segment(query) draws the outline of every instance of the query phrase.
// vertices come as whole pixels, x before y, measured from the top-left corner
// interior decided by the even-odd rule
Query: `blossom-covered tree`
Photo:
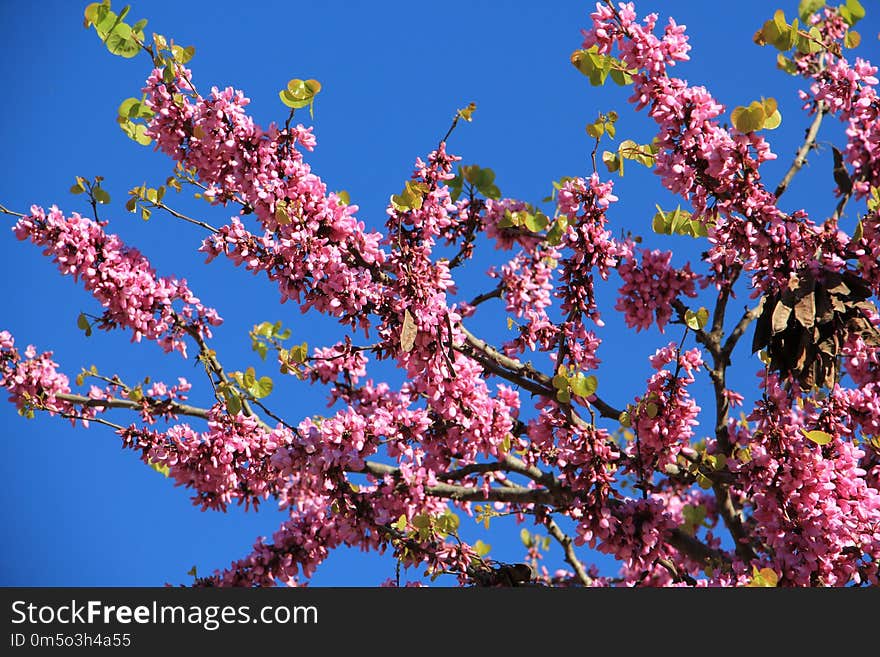
[[[317,346],[295,343],[281,323],[258,322],[249,335],[255,352],[284,375],[327,390],[330,414],[302,414],[272,400],[272,378],[226,368],[211,333],[223,320],[185,281],[157,273],[145,255],[110,232],[98,209],[110,201],[100,179],[77,178],[72,191],[87,199],[93,216],[36,206],[15,215],[14,235],[37,246],[95,297],[102,310],[79,316],[82,330],[120,330],[197,362],[212,405],[189,404],[191,382],[132,381],[86,368],[72,381],[47,352],[0,331],[0,382],[23,417],[45,412],[92,430],[109,427],[138,458],[188,490],[203,511],[275,503],[288,515],[272,536],[224,569],[195,579],[202,586],[305,584],[334,548],[349,546],[391,553],[401,566],[454,576],[461,585],[642,586],[840,586],[877,584],[880,543],[880,317],[871,300],[880,293],[880,104],[876,66],[848,53],[861,39],[853,27],[866,13],[858,1],[801,0],[796,19],[779,10],[755,33],[755,43],[778,50],[778,67],[804,80],[801,101],[811,123],[791,166],[776,187],[767,187],[761,165],[777,157],[765,135],[782,123],[776,100],[767,97],[729,111],[705,89],[672,75],[691,49],[683,26],[639,14],[632,3],[597,2],[570,61],[597,88],[608,82],[630,88],[630,103],[657,125],[652,142],[616,141],[617,112],[603,112],[586,130],[594,142],[591,170],[556,182],[553,196],[538,205],[500,195],[492,170],[464,164],[446,146],[459,123],[471,121],[476,106],[462,107],[436,148],[416,160],[410,179],[390,199],[383,227],[361,215],[346,193],[333,193],[305,159],[317,144],[312,129],[299,122],[322,91],[317,80],[291,80],[279,97],[291,111],[284,122],[260,127],[248,113],[248,97],[233,88],[200,90],[188,65],[195,52],[131,23],[106,2],[88,5],[84,19],[112,53],[153,63],[141,95],[120,105],[119,124],[129,136],[172,159],[175,173],[161,185],[132,188],[126,208],[145,217],[160,211],[201,227],[205,260],[226,259],[276,286],[281,301],[339,322],[339,340]],[[628,161],[651,168],[682,205],[654,216],[653,231],[701,240],[706,248],[698,262],[675,266],[672,253],[644,248],[615,218],[614,181]],[[654,372],[625,399],[606,399],[595,374],[604,325],[595,289],[603,284],[617,290],[617,309],[634,332],[654,327],[676,335],[645,356]],[[783,209],[780,199],[816,147],[821,124],[829,117],[844,122],[846,143],[834,149],[837,207],[829,218]],[[462,516],[487,524],[500,515],[524,525],[524,564],[499,563],[459,533]],[[503,250],[506,262],[487,271],[486,292],[466,301],[457,294],[456,274],[473,262],[475,249]],[[175,211],[166,192],[187,188],[235,213],[220,227]],[[473,331],[473,317],[498,302],[510,316],[511,339],[494,345]],[[568,567],[552,573],[540,565],[542,543],[528,531],[535,524],[561,547]],[[730,389],[727,374],[733,361],[753,363],[758,391]],[[620,572],[608,573],[589,563],[593,549],[619,560]],[[738,293],[753,301],[740,318],[728,318],[729,301]],[[391,366],[403,373],[397,385],[371,373]],[[696,398],[696,377],[709,377],[713,395]],[[845,210],[859,204],[851,229],[841,228]],[[699,425],[700,410],[714,409],[714,426]],[[730,412],[748,398],[756,400],[738,419]],[[702,294],[715,299],[711,310],[693,303]],[[740,340],[753,330],[751,350]],[[404,585],[399,576],[377,584]]]

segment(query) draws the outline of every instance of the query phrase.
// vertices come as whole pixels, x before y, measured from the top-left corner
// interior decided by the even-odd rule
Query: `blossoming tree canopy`
[[[392,554],[398,574],[376,584],[401,585],[413,573],[479,586],[836,586],[877,584],[880,538],[880,317],[873,301],[880,292],[880,104],[876,67],[856,54],[865,10],[858,1],[805,0],[767,16],[752,40],[775,55],[778,68],[801,79],[803,116],[782,116],[776,98],[756,98],[728,108],[709,89],[676,77],[676,66],[691,57],[686,27],[627,3],[598,2],[585,16],[582,42],[572,44],[571,62],[586,85],[626,87],[632,107],[591,112],[586,131],[592,145],[584,170],[554,182],[552,195],[539,201],[505,197],[492,171],[454,155],[454,133],[479,115],[473,103],[460,108],[434,150],[417,156],[410,177],[389,193],[385,218],[368,217],[308,163],[318,140],[309,124],[321,102],[322,82],[309,78],[279,82],[278,122],[262,126],[251,117],[245,92],[231,87],[203,89],[190,65],[196,50],[154,33],[106,0],[85,7],[85,24],[112,54],[150,65],[140,92],[120,103],[117,122],[127,136],[171,159],[171,176],[132,188],[124,208],[146,219],[159,212],[199,227],[204,261],[227,260],[268,282],[286,304],[285,322],[256,321],[248,337],[254,361],[239,372],[228,368],[213,333],[222,315],[184,280],[162,271],[110,229],[125,216],[97,178],[77,177],[71,189],[81,210],[34,206],[22,213],[1,205],[18,240],[36,245],[98,301],[76,321],[85,333],[119,330],[199,369],[193,381],[128,380],[119,372],[65,369],[24,337],[0,331],[0,383],[25,419],[44,412],[91,431],[110,431],[146,464],[188,491],[200,510],[277,505],[286,516],[275,532],[213,574],[193,572],[197,586],[304,584],[334,549],[346,546]],[[682,263],[673,252],[646,248],[615,213],[615,181],[633,167],[648,167],[678,200],[638,228],[701,244],[701,258]],[[605,314],[615,310],[635,333],[655,326],[666,338],[643,356],[653,372],[623,399],[608,398],[597,375]],[[845,141],[833,147],[836,209],[828,216],[780,203],[794,177],[821,145],[820,130],[830,119],[843,122]],[[463,523],[486,527],[503,515],[522,525],[523,564],[494,560],[488,542],[464,540]],[[781,181],[767,182],[762,166],[775,158],[771,130],[807,126],[802,143]],[[271,394],[279,376],[325,390],[330,409],[302,409]],[[298,315],[331,317],[338,335],[317,346],[295,339]],[[186,189],[225,212],[222,226],[175,210],[174,198]],[[476,318],[505,309],[510,338],[494,343],[478,333]],[[618,132],[618,118],[630,110],[653,126],[654,139],[642,144]],[[727,371],[735,361],[757,373],[758,390],[730,389]],[[458,294],[462,275],[485,277],[484,292],[470,299]],[[567,566],[552,573],[539,560],[555,540]],[[480,249],[503,253],[503,264],[475,272]],[[597,551],[617,560],[614,573],[590,563]],[[599,308],[602,286],[617,296],[613,308]],[[741,315],[730,310],[735,297],[751,301]],[[188,398],[200,388],[210,404],[196,405]],[[699,376],[710,382],[709,395],[697,395]]]

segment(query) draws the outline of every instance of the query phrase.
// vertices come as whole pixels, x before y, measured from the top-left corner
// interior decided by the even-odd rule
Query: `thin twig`
[[[587,573],[583,565],[578,558],[575,552],[572,538],[565,534],[553,518],[548,514],[544,519],[544,524],[551,536],[559,543],[563,550],[565,561],[572,567],[578,579],[584,586],[589,587],[593,585],[593,581]]]
[[[827,110],[824,104],[820,102],[818,108],[816,115],[806,134],[804,142],[798,150],[795,158],[782,180],[781,180],[774,193],[777,200],[784,194],[794,177],[806,162],[807,155],[814,148],[819,129]]]
[[[0,213],[1,213],[22,218],[27,215],[10,210],[1,204],[0,205]]]

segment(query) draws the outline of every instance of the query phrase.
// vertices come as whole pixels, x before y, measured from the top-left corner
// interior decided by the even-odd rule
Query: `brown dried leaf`
[[[792,308],[781,302],[778,302],[772,312],[771,325],[772,334],[775,335],[784,331],[788,323]]]
[[[752,345],[752,353],[757,352],[767,346],[770,341],[771,333],[771,314],[769,310],[770,307],[765,298],[761,314],[758,317],[756,322]]]
[[[815,321],[816,311],[815,300],[813,292],[807,292],[797,303],[794,310],[797,321],[805,328],[813,328]]]
[[[407,352],[412,351],[418,331],[417,327],[413,318],[408,309],[405,310],[404,321],[401,329],[400,340],[400,344],[402,351]]]
[[[825,324],[833,321],[833,310],[829,293],[825,288],[820,286],[815,290],[815,321],[820,324]]]

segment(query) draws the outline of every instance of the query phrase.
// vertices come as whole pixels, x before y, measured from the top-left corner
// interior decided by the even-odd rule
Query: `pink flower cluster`
[[[694,373],[704,365],[698,348],[679,353],[676,343],[671,343],[656,352],[650,359],[652,367],[658,371],[649,379],[645,395],[636,398],[635,408],[630,414],[630,420],[637,439],[627,446],[627,452],[633,459],[630,468],[646,484],[646,477],[655,471],[664,472],[667,465],[674,465],[683,448],[688,447],[694,434],[693,427],[697,426],[700,408],[689,394],[688,388],[695,380]],[[676,367],[676,373],[664,368],[671,363]]]
[[[788,216],[777,207],[774,196],[763,185],[759,170],[762,163],[776,157],[763,137],[755,133],[743,134],[726,130],[717,122],[724,109],[703,87],[689,86],[685,81],[667,76],[667,69],[687,57],[688,48],[683,28],[671,20],[660,37],[653,33],[657,20],[656,14],[650,14],[638,24],[632,3],[622,4],[616,9],[598,2],[592,27],[584,32],[584,47],[597,46],[600,53],[617,55],[628,68],[634,69],[632,102],[638,110],[648,106],[648,114],[658,123],[656,171],[666,187],[688,200],[694,208],[694,216],[706,222],[712,244],[706,261],[713,267],[717,285],[723,285],[727,273],[744,265],[753,270],[758,289],[771,289],[787,280],[788,274],[810,262],[817,247],[815,226],[802,217]]]
[[[620,295],[614,308],[624,313],[627,326],[636,328],[637,331],[648,329],[655,320],[661,334],[672,315],[672,304],[679,296],[696,297],[694,281],[698,278],[690,269],[689,263],[679,270],[671,266],[672,252],[642,249],[640,263],[633,257],[627,258],[616,268],[624,283],[618,290]]]
[[[743,483],[743,490],[753,505],[753,532],[768,553],[768,563],[779,573],[783,584],[798,586],[839,586],[851,581],[877,584],[880,549],[880,491],[868,485],[862,461],[866,453],[846,437],[852,433],[847,418],[851,411],[846,395],[838,387],[823,406],[805,405],[803,409],[792,409],[788,394],[775,376],[765,377],[766,401],[759,402],[748,421],[756,423],[754,430],[735,434],[740,446],[749,450],[745,463],[734,461],[731,466]],[[832,435],[831,442],[822,446],[808,439],[807,433],[815,429]]]
[[[560,256],[559,251],[552,247],[543,248],[537,247],[531,253],[523,251],[501,266],[500,274],[493,268],[488,272],[489,277],[499,277],[506,310],[524,321],[518,322],[519,334],[516,339],[505,342],[504,349],[508,355],[515,356],[528,349],[533,351],[538,348],[549,349],[556,341],[557,330],[550,319],[547,311],[552,306],[553,277],[556,261]]]
[[[256,507],[271,494],[277,493],[279,473],[271,467],[269,458],[278,448],[291,440],[289,433],[279,429],[271,432],[263,430],[253,417],[225,415],[215,406],[209,415],[207,432],[197,432],[187,424],[174,425],[164,432],[138,428],[133,425],[120,432],[124,446],[140,451],[143,462],[169,467],[169,475],[178,485],[193,489],[197,492],[192,501],[203,509],[225,510],[231,501]]]
[[[186,355],[185,337],[190,330],[201,336],[211,337],[210,327],[219,325],[222,321],[214,309],[202,305],[182,280],[157,276],[149,261],[136,249],[126,246],[116,234],[106,234],[102,224],[74,213],[67,218],[53,205],[47,215],[39,206],[32,206],[30,215],[19,220],[13,228],[19,240],[30,239],[34,244],[43,247],[46,255],[52,256],[62,274],[72,276],[83,283],[105,309],[98,326],[108,330],[120,326],[133,330],[132,341],[139,341],[143,338],[154,340],[166,351],[176,350]]]
[[[871,187],[880,187],[880,100],[876,88],[878,84],[877,67],[858,57],[852,65],[844,59],[830,56],[831,61],[814,73],[809,93],[802,91],[801,97],[808,101],[806,108],[815,111],[821,102],[842,121],[846,122],[847,145],[845,151],[846,160],[853,166],[853,187],[858,198],[867,195]]]
[[[163,82],[161,70],[154,70],[144,90],[148,104],[155,113],[148,131],[161,150],[195,172],[208,189],[206,196],[220,203],[244,199],[245,207],[253,210],[266,232],[261,238],[249,233],[237,219],[204,241],[203,250],[210,260],[222,253],[254,272],[262,271],[278,284],[282,300],[294,299],[305,309],[313,307],[352,325],[369,326],[366,317],[372,307],[380,304],[384,293],[368,269],[385,261],[377,233],[368,233],[354,215],[358,206],[347,206],[310,170],[297,146],[311,150],[316,145],[312,133],[300,125],[287,131],[271,126],[263,131],[244,111],[249,101],[240,91],[213,89],[209,98],[189,95],[189,71],[181,69],[174,85]]]
[[[70,402],[57,398],[59,394],[70,394],[69,378],[58,370],[58,364],[52,360],[52,352],[44,352],[38,355],[33,345],[27,345],[23,360],[15,347],[13,336],[7,331],[0,331],[0,386],[9,392],[8,400],[18,408],[21,414],[37,408],[46,410],[52,415],[58,413],[73,414],[77,411]],[[80,415],[86,418],[94,416],[94,411],[85,409]],[[84,420],[83,425],[88,427],[88,422]]]
[[[621,258],[631,255],[630,244],[616,241],[607,227],[606,210],[617,198],[613,193],[613,181],[602,182],[595,172],[589,180],[577,178],[565,182],[558,194],[558,212],[567,218],[568,224],[561,247],[571,249],[571,255],[561,261],[563,286],[556,294],[564,300],[560,308],[566,313],[576,308],[598,321],[599,317],[593,296],[593,285],[592,270],[596,270],[602,280],[607,280],[610,270],[616,266]]]

